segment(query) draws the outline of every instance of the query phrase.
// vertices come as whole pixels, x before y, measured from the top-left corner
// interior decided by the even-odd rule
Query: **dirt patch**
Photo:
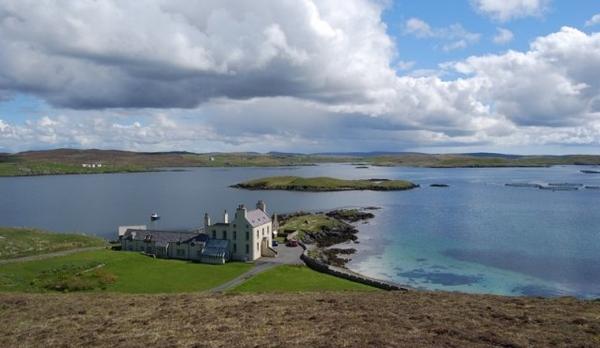
[[[582,301],[571,298],[550,299],[518,298],[450,293],[415,292],[370,294],[338,293],[239,295],[211,295],[207,294],[161,295],[76,294],[60,295],[0,294],[0,347],[29,346],[116,346],[139,347],[154,346],[177,347],[365,347],[369,346],[384,347],[408,346],[413,347],[478,347],[573,346],[590,347],[600,345],[600,302]]]

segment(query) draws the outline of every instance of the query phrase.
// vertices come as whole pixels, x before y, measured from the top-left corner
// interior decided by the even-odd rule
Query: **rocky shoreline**
[[[291,233],[297,233],[297,238],[306,246],[311,257],[328,265],[344,268],[347,263],[351,260],[349,256],[355,253],[357,249],[351,248],[345,248],[335,247],[348,242],[359,243],[357,235],[359,231],[353,224],[361,221],[365,223],[376,216],[367,210],[375,210],[380,208],[374,207],[366,207],[358,209],[338,209],[326,212],[311,213],[303,212],[297,212],[292,214],[282,215],[280,218],[280,229],[287,235]],[[297,228],[299,219],[303,225],[298,229],[291,229],[285,226],[292,225]]]

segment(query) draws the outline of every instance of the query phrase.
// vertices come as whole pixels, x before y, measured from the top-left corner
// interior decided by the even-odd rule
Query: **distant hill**
[[[600,156],[588,155],[546,156],[537,156],[491,153],[433,154],[410,152],[387,152],[383,151],[363,152],[328,152],[308,154],[283,152],[270,152],[265,154],[253,152],[223,153],[197,153],[185,151],[159,152],[137,152],[117,150],[81,149],[61,149],[28,151],[12,154],[0,155],[0,176],[71,174],[104,173],[113,172],[136,172],[181,167],[266,167],[311,165],[328,162],[339,163],[354,163],[358,162],[374,166],[438,167],[442,168],[457,167],[536,167],[556,165],[600,165]],[[102,164],[90,169],[83,165],[88,163]]]
[[[369,152],[330,152],[314,153],[310,155],[323,156],[335,156],[358,157],[366,157],[387,156],[392,156],[415,155],[428,155],[423,153],[409,152],[398,152],[376,151]]]

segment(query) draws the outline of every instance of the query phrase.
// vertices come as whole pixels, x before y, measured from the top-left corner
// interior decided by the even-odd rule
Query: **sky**
[[[94,148],[142,151],[226,151],[345,152],[354,151],[495,152],[526,154],[600,154],[600,0],[422,0],[418,1],[360,0],[207,0],[203,1],[163,0],[128,2],[113,0],[0,0],[0,152],[61,148]]]

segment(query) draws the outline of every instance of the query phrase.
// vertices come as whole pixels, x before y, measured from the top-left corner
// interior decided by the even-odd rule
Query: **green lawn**
[[[8,259],[34,255],[79,248],[94,247],[107,245],[103,239],[83,235],[69,234],[51,233],[33,229],[17,228],[4,228],[0,227],[0,259]]]
[[[207,290],[232,279],[251,269],[254,265],[243,263],[229,263],[225,265],[209,265],[176,260],[155,259],[133,252],[100,250],[79,253],[37,261],[13,263],[0,266],[0,291],[44,292],[54,290],[81,290],[108,291],[128,293],[162,293],[191,292]]]
[[[376,288],[317,272],[305,266],[282,265],[259,274],[250,279],[232,290],[232,292],[296,292],[319,291],[379,291]]]
[[[382,191],[401,190],[405,190],[417,187],[416,185],[410,182],[402,180],[387,180],[383,179],[359,180],[347,180],[328,177],[318,177],[306,178],[294,176],[276,176],[274,177],[269,177],[252,180],[233,185],[235,187],[256,190],[279,190],[319,192],[326,191],[368,190]]]

